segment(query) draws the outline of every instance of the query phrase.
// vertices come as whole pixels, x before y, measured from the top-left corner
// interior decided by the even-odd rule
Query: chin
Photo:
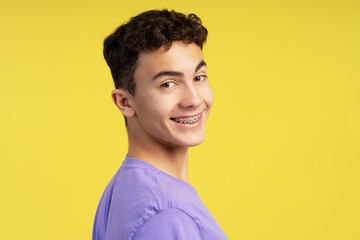
[[[191,139],[187,139],[184,141],[183,141],[181,145],[184,146],[188,147],[192,147],[200,145],[204,140],[204,137],[198,138],[200,137],[198,137]]]
[[[194,147],[199,145],[203,142],[199,142],[199,143],[190,144],[186,147]]]

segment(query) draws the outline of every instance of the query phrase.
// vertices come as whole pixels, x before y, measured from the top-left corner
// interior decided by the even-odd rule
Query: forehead
[[[150,78],[156,74],[161,71],[177,71],[185,73],[183,74],[189,73],[193,74],[196,67],[203,59],[203,55],[200,47],[194,43],[186,44],[181,41],[174,41],[169,49],[162,47],[154,51],[148,52],[143,52],[139,54],[137,65],[135,72],[135,79],[138,77],[142,78],[146,76]]]

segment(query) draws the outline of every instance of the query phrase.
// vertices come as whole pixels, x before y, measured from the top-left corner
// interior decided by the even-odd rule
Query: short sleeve
[[[161,211],[146,221],[137,231],[134,235],[133,240],[202,240],[201,234],[198,226],[192,218],[184,212],[179,209],[175,208],[169,208]]]

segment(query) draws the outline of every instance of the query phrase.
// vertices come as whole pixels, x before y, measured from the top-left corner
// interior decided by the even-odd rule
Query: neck
[[[160,170],[172,176],[182,180],[189,183],[188,174],[188,147],[170,146],[166,145],[158,142],[154,140],[150,142],[148,138],[146,141],[141,141],[136,137],[128,130],[128,134],[129,146],[127,156],[141,160],[146,162],[154,166]]]

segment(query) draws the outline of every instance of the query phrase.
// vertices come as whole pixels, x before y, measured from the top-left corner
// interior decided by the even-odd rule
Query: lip
[[[198,115],[203,113],[204,111],[204,110],[198,113],[193,115],[183,116],[170,117],[170,119],[181,118],[188,118],[198,116]]]

